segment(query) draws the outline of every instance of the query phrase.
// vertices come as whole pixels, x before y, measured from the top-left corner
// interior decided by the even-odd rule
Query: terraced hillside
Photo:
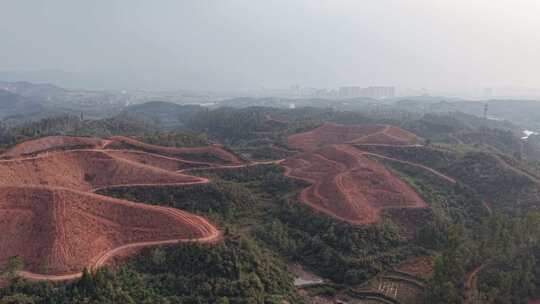
[[[389,147],[417,146],[422,140],[411,133],[393,126],[383,125],[342,125],[327,123],[310,131],[291,135],[287,139],[289,147],[304,151],[283,161],[288,176],[306,181],[313,184],[302,191],[299,198],[301,202],[305,203],[315,209],[336,218],[357,225],[362,225],[377,222],[385,210],[417,209],[427,209],[428,205],[411,187],[370,157],[379,155],[356,149],[354,144],[365,144]]]
[[[397,178],[383,166],[365,156],[362,152],[349,145],[332,145],[317,150],[303,153],[287,159],[283,164],[287,169],[286,175],[311,182],[313,184],[301,192],[300,197],[301,201],[316,209],[336,218],[355,224],[367,224],[375,222],[380,219],[381,212],[386,209],[415,208],[427,208],[427,204],[419,197],[413,189],[404,182]]]
[[[150,186],[181,186],[209,183],[208,179],[182,174],[179,170],[202,167],[222,167],[225,163],[240,167],[242,160],[218,146],[194,148],[172,148],[149,145],[125,137],[107,139],[68,137],[51,137],[25,142],[6,151],[0,161],[0,226],[3,233],[0,237],[0,268],[12,257],[17,255],[24,260],[25,268],[19,274],[31,279],[63,280],[79,277],[83,268],[95,269],[105,264],[112,257],[143,247],[189,241],[205,243],[220,240],[220,231],[203,218],[177,209],[135,203],[94,194],[95,191],[113,187]],[[203,154],[204,161],[200,162],[183,159],[184,154],[194,155]]]
[[[432,146],[416,146],[394,147],[362,144],[364,145],[355,145],[358,149],[372,154],[389,158],[398,159],[433,169],[463,185],[467,186],[483,198],[487,207],[491,209],[503,210],[507,212],[513,212],[519,210],[537,210],[540,206],[540,181],[539,174],[536,169],[518,161],[507,155],[474,150],[462,151]],[[407,169],[412,172],[413,168]]]
[[[178,210],[144,205],[83,192],[62,188],[31,186],[2,186],[0,190],[0,211],[1,217],[0,226],[3,232],[0,238],[2,249],[0,255],[0,263],[4,264],[10,256],[18,256],[24,260],[26,272],[60,275],[76,274],[85,267],[95,268],[111,250],[128,244],[165,243],[191,239],[200,240],[218,235],[217,229],[204,219]],[[31,274],[27,276],[33,278]]]
[[[332,144],[360,144],[364,143],[396,146],[420,144],[422,140],[414,134],[394,126],[384,125],[342,125],[331,123],[326,123],[317,128],[307,132],[295,134],[288,137],[287,142],[290,147],[296,149],[306,151]]]

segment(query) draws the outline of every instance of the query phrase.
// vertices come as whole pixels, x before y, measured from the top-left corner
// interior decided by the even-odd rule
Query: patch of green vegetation
[[[265,224],[258,227],[255,232],[256,237],[281,254],[289,260],[300,263],[321,276],[337,282],[351,285],[360,283],[372,277],[377,273],[394,265],[408,256],[414,253],[417,249],[409,243],[400,229],[388,219],[379,224],[362,227],[357,227],[315,214],[310,208],[294,200],[285,199],[278,202],[278,206],[270,218]]]
[[[109,118],[98,120],[84,120],[77,116],[69,115],[61,115],[40,120],[23,123],[10,128],[0,127],[0,147],[7,147],[29,140],[47,136],[59,135],[78,136],[87,136],[106,137],[114,135],[131,135],[147,133],[155,130],[155,126],[150,122],[132,117],[127,115],[119,115]]]
[[[522,304],[527,303],[529,299],[536,299],[539,294],[538,283],[540,279],[540,266],[537,262],[540,255],[540,213],[530,213],[525,216],[516,216],[497,214],[482,219],[479,223],[468,229],[458,226],[453,226],[448,231],[448,241],[436,260],[434,274],[428,286],[425,303],[461,303],[460,293],[463,288],[463,281],[475,270],[477,277],[477,283],[470,292],[472,303],[505,303]]]
[[[212,218],[227,228],[240,233],[247,232],[246,236],[254,238],[266,247],[279,254],[286,260],[298,262],[325,278],[329,278],[338,283],[357,284],[390,267],[418,251],[422,250],[409,242],[403,228],[388,219],[379,224],[362,227],[357,227],[316,214],[308,207],[295,200],[293,195],[307,184],[283,176],[283,169],[274,165],[261,165],[232,170],[207,170],[192,172],[212,179],[212,184],[197,187],[169,189],[165,188],[149,189],[128,188],[107,190],[106,194],[132,200],[169,206],[203,214]]]
[[[81,279],[74,283],[65,285],[55,285],[47,283],[31,283],[16,279],[8,288],[0,289],[0,303],[27,303],[31,304],[68,303],[161,303],[165,304],[228,303],[246,304],[251,303],[282,303],[286,301],[299,304],[293,285],[292,279],[284,264],[268,250],[261,247],[251,240],[243,238],[227,238],[224,242],[213,246],[192,244],[184,244],[144,250],[113,273],[104,268],[93,274],[86,272]]]
[[[142,187],[117,187],[100,191],[100,194],[117,198],[126,199],[132,201],[171,207],[195,213],[201,214],[208,217],[213,220],[225,225],[238,225],[250,221],[255,215],[260,212],[257,199],[257,195],[243,185],[236,183],[223,180],[215,180],[209,184],[178,187],[172,186]]]
[[[473,189],[491,203],[499,210],[504,210],[508,212],[516,212],[522,207],[528,207],[515,204],[520,201],[527,201],[532,197],[534,198],[537,191],[536,183],[531,178],[512,169],[501,161],[497,155],[493,154],[476,152],[477,153],[467,153],[459,160],[448,165],[446,172],[468,186]]]
[[[184,147],[205,146],[209,145],[208,139],[206,138],[204,134],[197,134],[174,132],[156,132],[154,133],[149,133],[136,137],[136,139],[149,144],[161,146],[176,147]]]

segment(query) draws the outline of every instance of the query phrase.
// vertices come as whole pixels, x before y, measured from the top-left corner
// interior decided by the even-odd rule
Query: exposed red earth
[[[136,158],[145,161],[145,157],[154,158],[158,156],[165,156],[162,160],[167,158],[179,162],[186,163],[190,166],[206,166],[222,164],[239,164],[244,162],[232,153],[227,151],[220,145],[214,145],[199,147],[185,147],[181,148],[158,146],[144,143],[128,137],[121,136],[117,136],[105,139],[86,137],[56,136],[50,136],[21,143],[1,154],[0,158],[8,159],[26,156],[33,156],[48,152],[72,150],[90,149],[109,150],[109,151],[120,150],[117,154],[123,151],[132,154],[132,158]],[[213,158],[213,161],[196,161],[188,160],[185,156],[193,155],[204,154]],[[148,152],[144,154],[135,155],[136,152]]]
[[[418,168],[422,170],[427,171],[438,178],[442,179],[451,184],[455,184],[456,180],[455,179],[436,170],[426,166],[408,161],[398,159],[378,154],[369,152],[361,152],[365,155],[390,161],[397,162],[409,165]]]
[[[110,142],[104,147],[107,149],[120,149],[139,150],[151,153],[164,155],[168,156],[177,157],[184,159],[189,155],[204,154],[211,155],[216,159],[216,163],[223,164],[240,164],[244,162],[232,153],[227,151],[220,145],[214,145],[199,147],[188,147],[182,148],[158,146],[144,143],[127,137],[120,136],[110,137]]]
[[[401,210],[412,214],[412,210],[421,210],[429,207],[412,188],[393,174],[375,159],[403,163],[428,172],[434,176],[452,184],[456,183],[455,179],[426,166],[362,150],[361,145],[381,145],[392,147],[418,146],[423,140],[412,133],[393,126],[383,125],[342,125],[327,123],[313,130],[289,136],[287,141],[290,148],[305,151],[285,160],[282,164],[286,169],[286,175],[309,182],[311,185],[302,191],[299,197],[300,201],[330,216],[353,224],[362,225],[377,222],[385,210],[393,212]]]
[[[102,264],[107,260],[100,257],[117,248],[129,244],[139,244],[147,242],[159,242],[182,239],[206,239],[217,234],[217,230],[208,222],[200,217],[177,210],[135,203],[63,188],[30,186],[13,187],[15,186],[0,187],[0,228],[3,233],[0,237],[2,248],[0,255],[0,262],[3,263],[11,256],[19,255],[23,260],[27,271],[60,275],[77,273],[85,267],[91,267],[98,262]]]
[[[37,185],[63,187],[83,191],[88,191],[113,186],[140,184],[166,184],[204,182],[201,178],[176,173],[114,156],[105,151],[95,150],[76,150],[70,151],[46,154],[28,158],[15,159],[7,161],[0,161],[0,185]]]
[[[0,156],[3,158],[12,158],[33,155],[50,151],[66,150],[80,148],[94,148],[105,145],[106,141],[97,138],[83,137],[57,136],[49,136],[51,137],[46,137],[21,143],[9,149]]]
[[[474,301],[473,297],[475,292],[477,288],[478,273],[483,269],[484,265],[480,265],[474,269],[470,272],[466,274],[464,281],[464,302],[462,303],[466,304],[473,303]]]
[[[289,136],[287,140],[288,144],[291,148],[306,151],[333,144],[342,144],[346,143],[355,144],[363,144],[367,143],[372,144],[399,145],[411,145],[420,143],[421,139],[412,133],[393,126],[372,124],[373,125],[342,125],[330,123],[326,123],[321,126],[308,132],[300,133]]]
[[[360,225],[373,223],[379,220],[383,210],[401,208],[429,208],[426,204],[410,186],[396,177],[382,165],[370,159],[361,151],[349,145],[331,145],[315,150],[302,153],[289,158],[282,163],[286,169],[286,175],[310,182],[312,185],[302,191],[300,195],[300,200],[315,209],[333,217],[354,224]]]
[[[1,268],[10,257],[18,255],[24,260],[25,268],[18,274],[29,279],[58,281],[74,279],[80,276],[83,268],[96,269],[104,265],[112,258],[144,247],[187,242],[211,243],[219,240],[221,235],[218,229],[202,217],[175,209],[120,200],[94,194],[97,190],[114,187],[145,186],[182,186],[209,183],[208,179],[183,174],[178,171],[188,168],[209,167],[241,167],[253,164],[245,164],[231,153],[218,146],[195,148],[171,148],[148,145],[124,137],[105,140],[93,138],[67,137],[60,136],[29,141],[10,149],[0,156],[0,203],[0,264]],[[180,157],[185,153],[211,155],[210,160],[202,162],[187,160]]]
[[[180,170],[178,171],[181,172],[195,171],[202,170],[206,170],[204,171],[213,170],[235,169],[236,169],[249,167],[263,165],[270,165],[274,164],[275,165],[281,164],[286,160],[284,159],[278,159],[280,160],[258,161],[253,161],[249,163],[237,165],[227,165],[208,167],[193,167]]]
[[[193,161],[149,153],[141,151],[121,150],[108,150],[107,153],[112,156],[148,165],[170,171],[177,171],[186,169],[191,168],[205,168],[210,167],[216,165],[208,162]]]

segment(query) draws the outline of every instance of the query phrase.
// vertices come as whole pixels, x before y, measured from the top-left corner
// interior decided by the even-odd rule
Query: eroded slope
[[[25,270],[41,273],[61,274],[78,272],[85,267],[91,267],[103,254],[112,249],[125,244],[176,239],[202,238],[216,232],[215,228],[202,218],[177,210],[154,206],[149,206],[87,193],[60,188],[26,186],[28,187],[0,187],[0,247],[0,264],[4,264],[10,256],[19,255],[25,263]]]
[[[106,141],[101,139],[88,137],[53,136],[50,136],[24,142],[13,147],[0,156],[3,158],[12,158],[35,155],[46,152],[55,151],[100,147],[104,145]]]
[[[396,177],[383,166],[370,159],[357,149],[349,145],[332,145],[312,151],[302,153],[287,159],[283,164],[286,168],[289,176],[309,181],[312,185],[302,191],[300,195],[300,200],[314,208],[336,218],[355,224],[367,224],[375,222],[379,219],[383,210],[388,209],[417,208],[427,208],[427,205],[410,186]]]
[[[233,154],[225,150],[222,146],[214,145],[199,147],[181,147],[183,148],[158,146],[141,142],[131,138],[121,136],[111,137],[109,143],[104,147],[107,149],[124,149],[144,151],[151,153],[180,158],[185,160],[198,161],[217,164],[239,164],[244,162]]]
[[[164,184],[204,182],[204,179],[168,171],[112,155],[107,152],[96,150],[79,150],[59,153],[53,153],[36,157],[4,161],[0,161],[0,185],[36,185],[62,187],[84,191],[90,191],[100,188],[123,185],[142,184]]]
[[[0,232],[0,270],[11,256],[21,256],[26,268],[20,273],[27,278],[41,280],[63,280],[77,278],[84,267],[94,269],[103,265],[113,256],[126,251],[142,247],[188,241],[201,242],[214,242],[220,239],[220,232],[204,218],[175,209],[152,206],[114,199],[94,194],[99,189],[121,186],[183,186],[208,183],[208,179],[183,174],[178,171],[188,168],[219,166],[223,163],[232,162],[239,165],[240,159],[219,147],[183,148],[171,148],[148,145],[126,138],[104,140],[100,139],[56,136],[29,141],[14,147],[1,156],[0,165]],[[186,150],[189,154],[210,160],[201,162],[182,159]]]
[[[287,142],[290,147],[299,150],[307,151],[328,145],[350,143],[363,144],[367,143],[374,144],[397,145],[412,145],[420,143],[421,139],[412,133],[393,126],[385,125],[342,125],[330,123],[326,123],[321,126],[307,132],[295,134],[288,137]]]

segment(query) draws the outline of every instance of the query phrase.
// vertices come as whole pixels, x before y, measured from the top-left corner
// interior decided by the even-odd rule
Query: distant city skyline
[[[540,39],[534,39],[540,31],[540,1],[533,0],[505,0],[445,1],[345,0],[323,1],[301,0],[252,1],[244,0],[222,1],[157,0],[151,3],[139,0],[51,1],[18,0],[4,2],[0,11],[0,32],[5,38],[0,51],[0,71],[47,70],[67,71],[62,84],[84,88],[174,90],[178,88],[200,90],[226,90],[262,87],[285,88],[295,83],[316,88],[334,88],[342,86],[394,86],[398,88],[427,88],[432,91],[452,92],[502,87],[522,87],[540,88],[540,79],[537,75],[540,64]]]
[[[334,87],[318,87],[307,85],[294,84],[282,87],[260,86],[219,89],[194,89],[178,87],[168,88],[150,87],[152,88],[115,86],[101,87],[97,85],[84,86],[89,82],[75,73],[57,70],[44,70],[26,71],[0,71],[0,81],[14,82],[23,81],[34,83],[46,83],[68,89],[87,90],[138,91],[179,91],[212,92],[229,96],[290,97],[346,98],[363,97],[370,97],[375,99],[396,97],[419,96],[435,96],[476,100],[477,99],[529,99],[540,100],[540,89],[527,87],[495,87],[479,87],[457,88],[444,90],[435,88],[422,87],[414,88],[389,85],[353,85],[345,84]],[[369,89],[373,90],[382,89],[391,90],[389,94],[377,93],[369,93]]]

